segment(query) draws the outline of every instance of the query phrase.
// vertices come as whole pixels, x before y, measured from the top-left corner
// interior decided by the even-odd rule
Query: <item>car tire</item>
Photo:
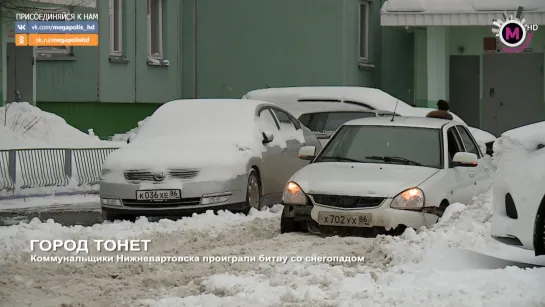
[[[251,169],[248,175],[248,181],[246,191],[247,189],[246,202],[244,212],[247,215],[253,207],[254,208],[259,211],[263,209],[263,206],[261,198],[261,183],[258,175],[256,169]]]
[[[300,223],[296,222],[294,217],[292,217],[288,216],[289,207],[286,205],[284,205],[284,208],[281,216],[280,231],[281,234],[288,233],[298,232],[300,228]]]
[[[545,254],[545,197],[544,197],[536,215],[534,226],[534,230],[533,241],[535,256],[540,256]]]

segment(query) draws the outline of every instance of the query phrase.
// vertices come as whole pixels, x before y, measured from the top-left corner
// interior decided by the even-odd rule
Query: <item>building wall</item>
[[[75,102],[88,102],[97,100],[97,90],[96,86],[97,78],[97,47],[72,47],[73,56],[53,57],[36,57],[36,100],[42,102],[56,102],[60,101]],[[78,7],[74,9],[74,13],[89,13],[96,12],[96,8]],[[40,7],[46,5],[39,3]]]
[[[447,28],[446,50],[447,60],[449,55],[483,55],[483,38],[492,36],[491,27],[451,27]],[[428,43],[426,30],[416,30],[420,32],[415,39],[415,53],[414,57],[415,67],[415,78],[417,99],[420,106],[430,106],[435,107],[436,99],[429,99],[428,90],[428,86],[435,86],[428,79],[429,75],[428,64],[429,55],[427,52]],[[545,52],[545,32],[537,30],[534,34],[532,39],[531,46],[535,52]],[[444,71],[447,89],[445,98],[448,98],[448,65]],[[459,47],[463,47],[464,52],[460,54]]]

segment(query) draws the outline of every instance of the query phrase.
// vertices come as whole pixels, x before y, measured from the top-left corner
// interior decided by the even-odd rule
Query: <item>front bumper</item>
[[[402,210],[390,208],[391,199],[386,199],[379,207],[369,208],[347,209],[326,206],[314,203],[304,206],[294,206],[291,214],[295,221],[306,222],[310,222],[319,225],[318,216],[320,212],[347,213],[355,214],[359,213],[372,214],[372,219],[371,226],[362,228],[381,228],[387,230],[399,229],[401,227],[406,227],[418,229],[423,226],[429,227],[438,222],[438,216],[430,213],[425,213],[416,211]],[[335,227],[344,227],[342,226],[332,226]]]
[[[242,175],[232,179],[223,181],[209,181],[205,182],[191,181],[183,181],[154,184],[146,183],[141,184],[102,182],[100,184],[100,190],[101,206],[103,211],[116,212],[123,212],[127,214],[153,215],[158,214],[172,214],[169,212],[196,212],[200,209],[207,210],[213,210],[218,207],[227,208],[233,207],[238,208],[244,205],[246,198],[247,175]],[[161,202],[145,201],[136,200],[136,195],[138,190],[160,190],[163,189],[181,189],[181,199]],[[219,199],[213,196],[228,196],[227,200]]]

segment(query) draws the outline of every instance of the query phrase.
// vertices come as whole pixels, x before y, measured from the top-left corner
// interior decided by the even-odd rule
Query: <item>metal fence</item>
[[[0,150],[0,199],[11,198],[17,198],[18,194],[29,195],[23,191],[35,188],[58,187],[66,187],[73,180],[80,186],[92,186],[99,183],[101,170],[102,165],[107,156],[119,148],[90,148],[86,149],[42,149]]]

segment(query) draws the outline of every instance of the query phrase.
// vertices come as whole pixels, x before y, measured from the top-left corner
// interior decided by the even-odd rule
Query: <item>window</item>
[[[66,46],[36,46],[36,52],[38,56],[45,56],[47,57],[55,55],[64,56],[72,54],[72,47]],[[58,8],[44,8],[37,10],[37,13],[46,13],[50,14],[61,13],[69,13],[71,12],[69,8],[64,8],[60,7]]]
[[[369,2],[367,1],[360,2],[359,19],[359,63],[368,63],[370,59],[369,58],[369,53],[370,55],[369,48]]]
[[[439,129],[418,128],[414,127],[379,126],[342,126],[319,155],[315,162],[337,161],[341,162],[345,161],[367,163],[394,163],[398,164],[410,162],[400,161],[404,159],[420,164],[425,167],[442,168],[442,161],[441,138]],[[377,158],[394,157],[399,159],[393,161],[385,161]]]
[[[122,0],[109,0],[110,10],[110,54],[113,55],[121,56],[122,54]]]
[[[467,152],[475,154],[481,159],[481,155],[479,147],[474,142],[466,128],[462,126],[457,126],[457,128],[466,151]]]
[[[294,130],[298,129],[298,125],[295,124],[292,120],[290,116],[286,113],[276,109],[272,109],[277,118],[280,125],[280,128],[294,129]]]
[[[463,152],[464,150],[463,149],[461,140],[457,131],[455,128],[456,127],[452,127],[447,130],[447,143],[449,155],[449,163],[451,162],[455,154],[459,152]]]
[[[264,109],[260,111],[259,116],[259,120],[258,124],[259,126],[260,132],[264,132],[266,131],[274,134],[278,131],[278,127],[276,121],[273,116],[270,110],[268,109]]]
[[[163,57],[162,21],[163,13],[162,4],[162,0],[148,0],[147,28],[148,32],[148,56],[152,58],[160,59],[164,58]]]
[[[351,120],[359,118],[372,117],[376,114],[369,112],[321,112],[317,113],[306,114],[309,118],[304,118],[306,123],[305,125],[313,132],[331,132],[335,131],[343,124]]]

